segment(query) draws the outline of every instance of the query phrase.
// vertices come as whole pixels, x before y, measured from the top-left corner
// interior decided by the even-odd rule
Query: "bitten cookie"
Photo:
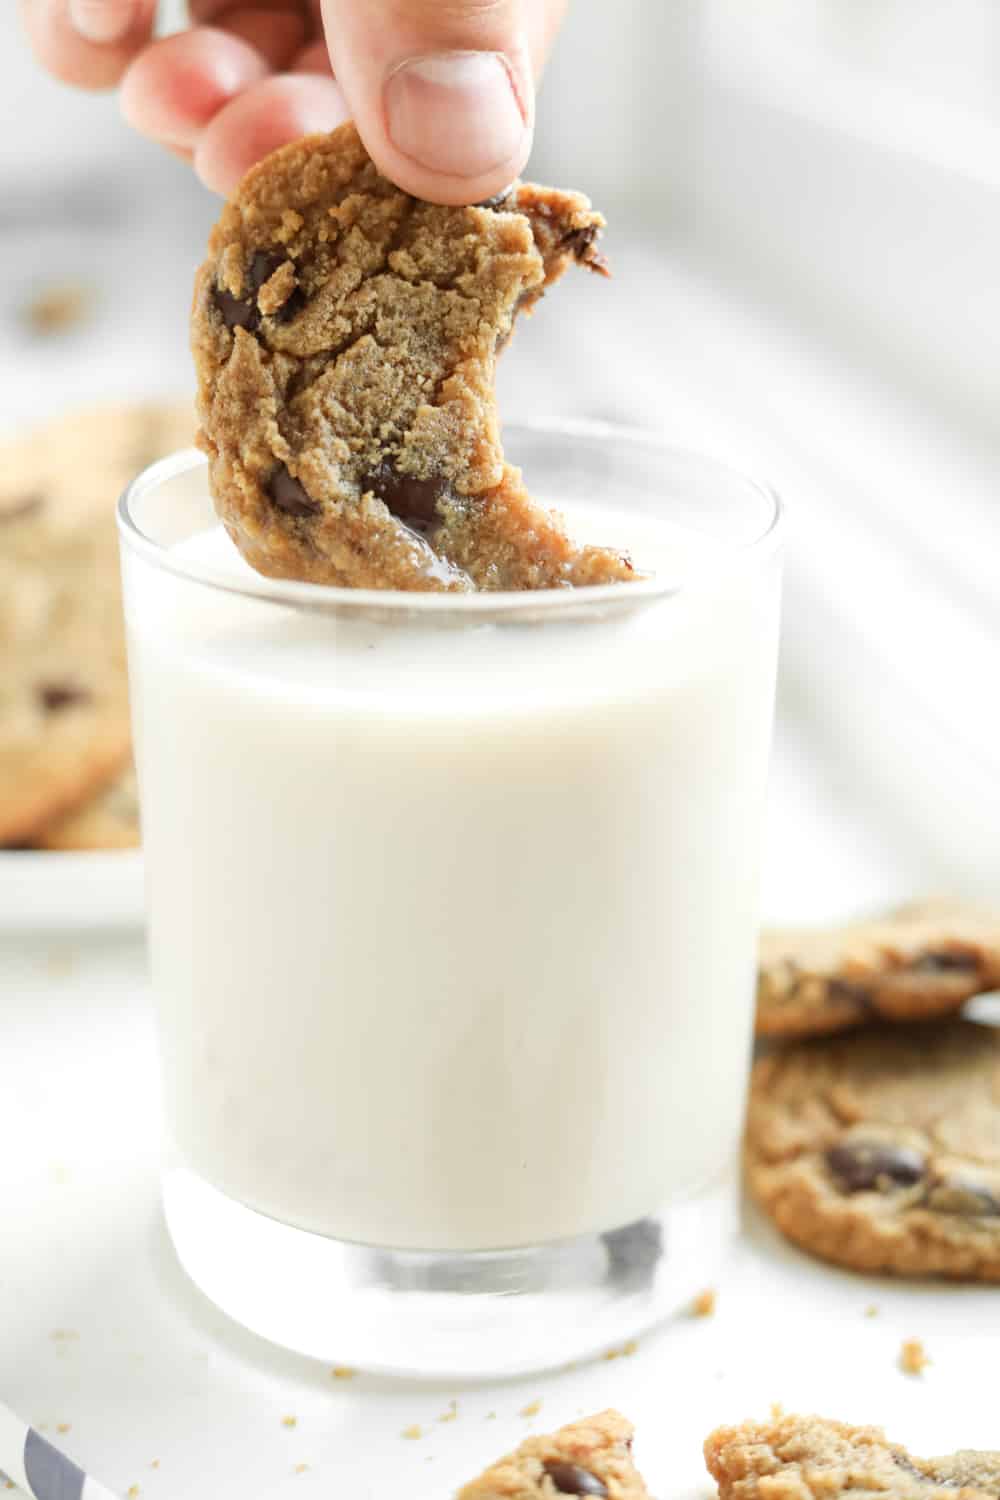
[[[250,565],[267,575],[349,586],[427,590],[518,589],[627,580],[635,576],[628,561],[612,551],[573,545],[556,517],[530,499],[517,470],[504,463],[494,392],[495,362],[519,312],[527,312],[572,262],[603,271],[595,244],[604,222],[581,195],[521,183],[486,206],[444,207],[414,200],[378,174],[351,123],[330,135],[309,137],[274,153],[249,172],[211,234],[208,259],[197,276],[192,317],[192,345],[198,378],[198,404],[215,508]]]
[[[36,847],[53,851],[90,851],[131,849],[141,844],[138,791],[134,769],[130,766],[82,806],[45,827],[36,840]]]
[[[563,1427],[551,1435],[532,1437],[460,1490],[456,1500],[553,1500],[559,1496],[591,1496],[617,1500],[642,1500],[649,1493],[631,1458],[632,1425],[620,1414],[612,1410]]]
[[[883,918],[838,928],[765,933],[760,946],[756,1023],[758,1036],[797,1036],[828,1033],[879,1020],[907,1021],[945,1015],[956,1011],[971,997],[1000,987],[1000,916],[957,906],[915,906]]]
[[[958,1019],[907,1028],[879,1028],[832,1040],[807,1042],[778,1051],[760,1060],[753,1070],[746,1140],[747,1171],[754,1196],[786,1236],[815,1255],[861,1271],[1000,1281],[1000,1029]]]
[[[925,1500],[939,1495],[942,1500],[990,1500],[1000,1497],[1000,1452],[964,1450],[945,1457],[926,1459],[912,1457],[904,1448],[889,1441],[878,1427],[857,1427],[817,1417],[788,1415],[768,1422],[750,1422],[715,1430],[704,1443],[706,1464],[719,1489],[720,1500],[837,1500],[844,1495],[856,1500]]]
[[[119,492],[138,469],[179,442],[190,442],[194,418],[176,407],[158,406],[80,409],[3,447],[0,469],[0,844],[32,843],[46,826],[99,792],[127,761],[130,743],[126,672],[114,507]]]

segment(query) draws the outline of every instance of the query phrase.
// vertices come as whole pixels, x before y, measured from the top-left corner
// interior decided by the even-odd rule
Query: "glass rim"
[[[198,448],[183,448],[145,467],[128,484],[118,499],[116,510],[120,539],[141,560],[182,580],[221,592],[311,611],[357,614],[377,612],[383,616],[420,616],[486,619],[522,618],[597,611],[599,606],[631,608],[700,590],[719,577],[733,559],[749,560],[772,550],[782,529],[784,506],[777,490],[710,452],[667,442],[653,430],[588,420],[522,421],[505,424],[505,432],[572,438],[601,438],[655,450],[668,458],[697,461],[741,481],[767,502],[770,511],[764,526],[749,539],[721,551],[719,565],[698,570],[695,576],[681,582],[654,575],[631,582],[519,591],[473,591],[468,593],[364,589],[255,575],[251,578],[232,578],[207,565],[180,559],[141,530],[131,510],[133,501],[151,489],[209,462]]]

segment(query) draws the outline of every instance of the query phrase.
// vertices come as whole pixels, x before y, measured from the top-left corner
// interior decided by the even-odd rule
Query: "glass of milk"
[[[576,539],[626,548],[647,578],[632,584],[520,594],[411,594],[338,589],[262,578],[244,563],[213,515],[203,458],[183,452],[146,470],[121,499],[120,518],[135,733],[143,806],[150,944],[166,1110],[165,1213],[178,1256],[195,1282],[234,1318],[275,1342],[336,1362],[389,1372],[480,1376],[553,1366],[616,1345],[675,1312],[714,1277],[736,1226],[738,1153],[751,1031],[760,843],[778,645],[780,509],[773,494],[723,465],[646,436],[591,426],[508,429],[505,445],[537,496],[561,510]]]

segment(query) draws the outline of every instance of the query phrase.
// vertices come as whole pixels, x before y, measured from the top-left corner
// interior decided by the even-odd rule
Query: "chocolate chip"
[[[1000,1216],[1000,1199],[993,1191],[979,1183],[965,1178],[949,1177],[935,1184],[928,1195],[927,1206],[937,1212],[968,1217]]]
[[[286,514],[295,517],[302,517],[315,514],[320,510],[319,504],[312,499],[299,481],[292,475],[284,464],[280,464],[272,473],[266,484],[266,492],[275,506]]]
[[[0,524],[23,518],[40,510],[45,502],[45,494],[40,491],[31,491],[25,494],[16,496],[11,500],[0,498]]]
[[[424,532],[440,520],[436,503],[448,494],[448,484],[441,478],[421,479],[397,472],[389,461],[383,461],[375,470],[360,481],[362,493],[372,492],[385,503],[391,513],[413,529]]]
[[[576,259],[592,270],[606,276],[610,274],[607,260],[596,248],[596,241],[600,233],[598,226],[591,224],[569,231],[561,241],[561,247],[570,250]]]
[[[839,1001],[846,1001],[859,1005],[863,1010],[870,1011],[873,1006],[873,995],[870,987],[860,983],[839,978],[833,978],[828,983],[827,992],[829,999]]]
[[[295,287],[282,306],[272,314],[274,321],[283,324],[291,320],[302,308],[306,302],[305,296],[300,287]]]
[[[511,186],[485,200],[478,202],[473,206],[496,211],[509,204],[514,196],[514,187]]]
[[[544,1464],[544,1469],[556,1489],[563,1494],[582,1496],[587,1495],[603,1497],[608,1496],[608,1490],[600,1478],[588,1470],[570,1462],[558,1461],[549,1461]]]
[[[88,691],[70,683],[57,683],[40,684],[37,690],[37,696],[46,713],[56,713],[68,707],[77,705],[89,701],[91,695]]]
[[[279,251],[256,250],[250,260],[249,277],[251,286],[254,293],[258,292],[274,274],[285,262],[289,258]]]
[[[227,328],[241,328],[253,333],[259,325],[259,316],[254,293],[247,299],[238,298],[224,288],[216,287],[213,292],[214,302]]]
[[[841,1191],[851,1193],[875,1189],[883,1192],[890,1186],[912,1186],[924,1176],[924,1159],[918,1151],[903,1145],[895,1146],[880,1142],[867,1142],[859,1140],[839,1144],[826,1151],[826,1164]]]
[[[925,973],[963,972],[974,973],[979,969],[979,963],[977,955],[971,951],[942,950],[925,952],[911,967],[913,972]]]
[[[216,306],[228,328],[240,327],[254,333],[260,325],[260,313],[256,299],[260,290],[289,258],[284,252],[276,250],[257,250],[252,253],[248,270],[249,294],[243,298],[239,298],[222,288],[216,287],[213,294]],[[305,299],[297,287],[274,316],[278,322],[286,322],[301,308]]]

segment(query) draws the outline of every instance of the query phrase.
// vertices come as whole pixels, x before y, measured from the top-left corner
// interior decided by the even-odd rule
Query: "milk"
[[[451,601],[451,623],[313,614],[191,582],[126,557],[126,606],[146,852],[151,947],[170,1137],[182,1163],[224,1193],[276,1219],[344,1240],[398,1248],[461,1250],[521,1246],[618,1227],[719,1182],[731,1170],[739,1138],[750,1027],[759,841],[772,702],[778,584],[773,558],[745,567],[719,543],[656,519],[578,507],[569,519],[576,536],[629,549],[638,565],[680,586],[676,594],[581,618],[526,623],[460,612],[469,601]],[[217,527],[171,548],[171,561],[234,584],[255,578]]]

